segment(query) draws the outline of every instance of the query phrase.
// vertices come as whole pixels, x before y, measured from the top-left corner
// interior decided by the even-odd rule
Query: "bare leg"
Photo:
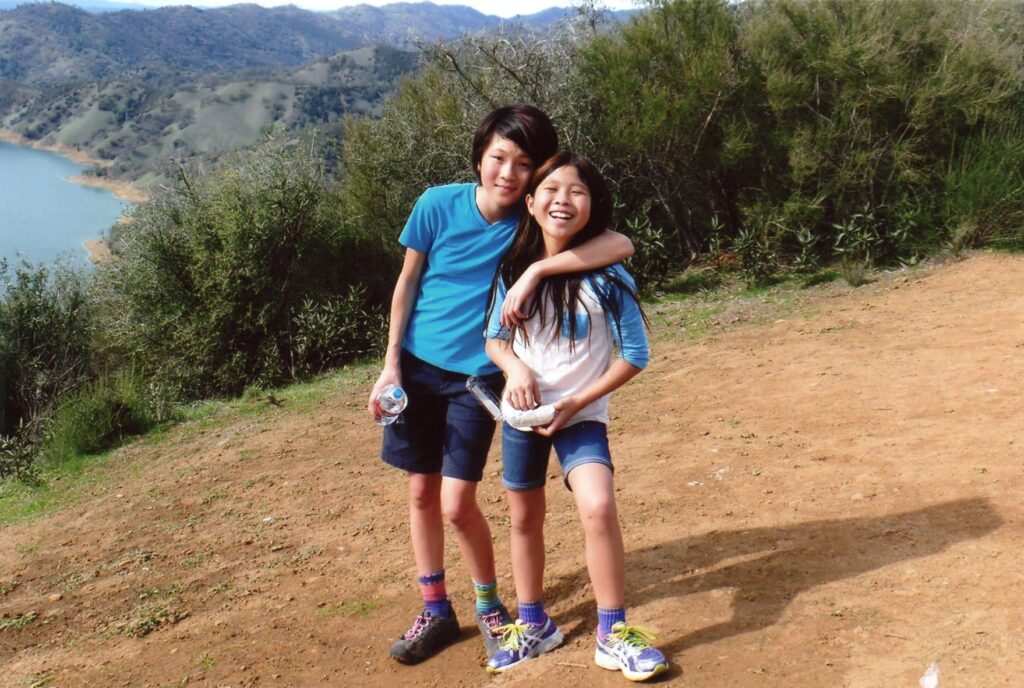
[[[511,562],[517,598],[520,602],[537,602],[543,599],[543,577],[545,562],[545,554],[543,528],[546,511],[545,489],[542,487],[526,491],[506,490],[510,506],[511,528]]]
[[[478,483],[453,478],[443,477],[441,485],[441,503],[444,517],[455,529],[462,555],[473,581],[483,583],[495,580],[495,569],[493,547],[489,527],[478,505],[476,494]]]
[[[410,535],[418,574],[424,576],[440,571],[444,568],[444,532],[441,505],[441,474],[425,474],[409,473],[409,482]]]
[[[614,497],[612,472],[607,466],[597,463],[588,463],[573,469],[568,477],[581,519],[585,537],[586,560],[598,607],[609,609],[621,607],[625,605],[624,562],[624,550]]]

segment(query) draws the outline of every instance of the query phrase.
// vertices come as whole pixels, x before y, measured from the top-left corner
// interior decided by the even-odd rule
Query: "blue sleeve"
[[[492,303],[489,306],[487,325],[485,332],[485,339],[492,339],[509,340],[510,336],[510,330],[501,324],[501,311],[507,291],[503,278],[498,278],[497,285]]]
[[[423,253],[428,253],[434,241],[437,224],[434,220],[432,211],[433,205],[430,196],[430,188],[418,198],[399,238],[399,242],[404,246]]]
[[[617,321],[613,315],[609,318],[612,336],[620,357],[639,369],[645,368],[649,362],[649,345],[645,326],[641,310],[635,299],[613,283],[606,283],[610,296],[618,306],[619,316]],[[635,282],[630,274],[617,264],[611,268],[615,275],[635,292]]]

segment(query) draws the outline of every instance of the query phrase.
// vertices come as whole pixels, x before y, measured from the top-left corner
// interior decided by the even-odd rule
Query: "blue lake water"
[[[101,238],[116,221],[127,204],[109,192],[68,182],[67,178],[82,173],[83,167],[60,155],[0,142],[0,258],[7,258],[10,263],[20,255],[34,262],[49,262],[60,256],[85,264],[87,256],[82,241]]]

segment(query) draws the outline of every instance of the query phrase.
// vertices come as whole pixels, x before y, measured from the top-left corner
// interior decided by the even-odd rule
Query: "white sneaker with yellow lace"
[[[610,670],[620,670],[629,681],[645,681],[668,670],[668,662],[662,652],[649,644],[657,638],[650,630],[637,626],[630,626],[622,622],[617,622],[612,627],[612,631],[604,639],[598,638],[595,654],[595,663],[602,668]]]

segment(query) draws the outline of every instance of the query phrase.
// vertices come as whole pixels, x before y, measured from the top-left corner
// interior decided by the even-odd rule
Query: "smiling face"
[[[554,170],[539,183],[534,194],[526,197],[527,209],[542,230],[547,256],[561,252],[569,244],[573,237],[587,225],[591,214],[591,193],[589,187],[581,179],[577,167],[570,165],[565,165]]]
[[[477,168],[480,180],[476,198],[478,207],[484,217],[490,222],[494,222],[507,216],[513,212],[525,192],[534,168],[534,162],[516,143],[495,134],[485,149]]]

